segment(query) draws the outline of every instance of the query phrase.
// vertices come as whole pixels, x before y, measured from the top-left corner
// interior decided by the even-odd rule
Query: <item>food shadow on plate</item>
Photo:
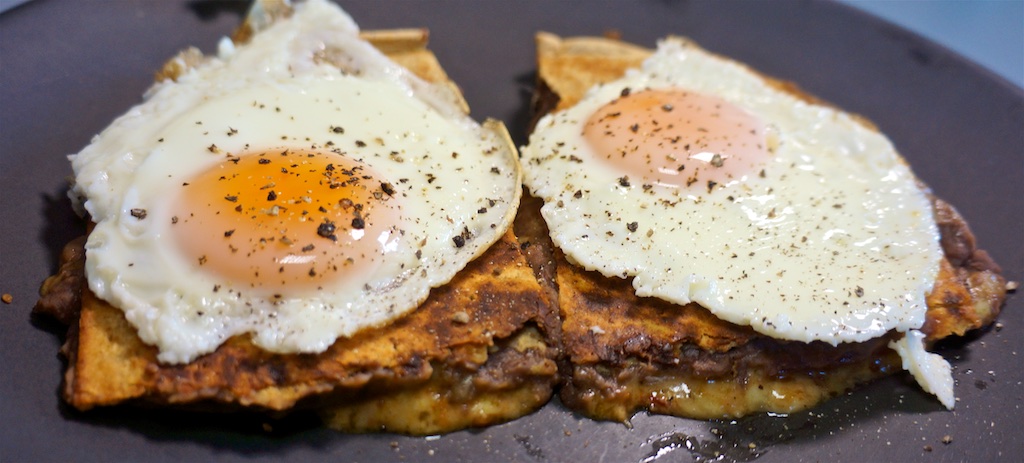
[[[68,194],[68,187],[63,185],[51,193],[42,193],[41,198],[43,206],[44,227],[40,230],[37,238],[44,246],[46,252],[45,257],[48,268],[48,276],[57,273],[60,265],[60,257],[65,246],[71,241],[84,235],[86,231],[84,221],[74,212]],[[30,316],[30,322],[36,328],[50,333],[56,336],[59,342],[63,342],[68,328],[56,319],[33,311]],[[44,280],[36,282],[40,287]]]
[[[99,408],[82,412],[60,400],[60,413],[64,418],[84,425],[128,432],[143,436],[149,440],[160,442],[186,442],[203,445],[213,449],[241,454],[263,454],[288,451],[295,447],[320,448],[341,435],[324,429],[315,414],[308,412],[295,412],[277,419],[261,413],[245,411],[227,412],[200,412],[188,410],[127,405]]]
[[[210,21],[214,19],[222,13],[232,14],[240,18],[245,18],[250,8],[252,1],[242,0],[192,0],[187,3],[187,8],[198,18],[203,21]]]
[[[43,193],[41,197],[44,207],[45,226],[39,233],[39,240],[44,244],[48,254],[47,258],[51,274],[57,271],[61,253],[65,245],[72,240],[85,234],[86,230],[84,222],[74,211],[68,196],[68,185],[63,185],[51,193]]]
[[[536,108],[537,103],[534,98],[534,89],[537,83],[538,76],[536,70],[516,75],[514,80],[520,104],[516,106],[516,110],[506,118],[505,122],[517,149],[525,145],[528,141],[529,135],[532,131],[537,119],[537,114],[543,114],[548,112],[550,108]]]

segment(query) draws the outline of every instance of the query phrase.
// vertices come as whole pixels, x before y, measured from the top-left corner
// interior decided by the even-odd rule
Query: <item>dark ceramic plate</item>
[[[69,167],[64,156],[80,149],[113,118],[138,101],[161,62],[189,44],[212,52],[218,39],[238,24],[245,4],[233,1],[78,1],[36,0],[0,15],[0,292],[13,294],[13,303],[0,305],[0,420],[0,461],[750,461],[1010,461],[1024,455],[1021,359],[1024,304],[1020,295],[1009,298],[1000,326],[939,347],[953,365],[959,401],[951,413],[904,376],[887,379],[832,400],[814,410],[785,417],[762,416],[735,422],[703,422],[639,414],[627,425],[581,419],[555,401],[534,414],[508,424],[432,438],[337,434],[299,420],[277,423],[269,434],[258,417],[212,417],[118,408],[79,414],[62,405],[57,394],[62,372],[56,326],[29,316],[39,282],[53,270],[62,244],[83,231],[64,196]],[[839,4],[813,2],[697,2],[467,1],[380,2],[350,1],[344,6],[364,28],[429,27],[433,49],[454,80],[461,84],[475,116],[503,118],[519,143],[524,141],[528,96],[534,70],[533,33],[541,29],[565,35],[594,35],[617,29],[625,40],[647,45],[666,34],[688,35],[712,50],[742,60],[769,74],[797,82],[808,91],[875,121],[893,140],[918,173],[942,197],[951,201],[971,223],[980,243],[1003,265],[1008,278],[1019,281],[1024,277],[1024,92],[1012,84],[917,36]]]

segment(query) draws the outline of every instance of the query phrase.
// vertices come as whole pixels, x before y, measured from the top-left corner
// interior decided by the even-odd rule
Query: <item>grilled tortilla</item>
[[[900,357],[887,346],[898,332],[864,342],[834,346],[821,342],[806,343],[779,340],[757,333],[750,328],[722,321],[698,304],[679,305],[634,295],[631,279],[608,278],[572,265],[551,242],[539,212],[542,200],[525,197],[516,227],[538,275],[558,301],[566,362],[560,395],[564,404],[592,418],[623,421],[639,410],[701,419],[738,417],[759,412],[789,413],[811,407],[858,384],[902,370]],[[932,196],[932,204],[941,233],[944,258],[936,283],[928,298],[927,321],[922,329],[929,343],[988,325],[997,316],[1006,292],[999,268],[983,250],[977,249],[967,224],[950,205]],[[574,105],[591,86],[619,78],[628,68],[637,67],[652,51],[610,38],[591,37],[561,38],[545,32],[537,35],[538,79],[533,105],[535,120],[544,114]],[[789,83],[770,79],[774,86],[811,102],[823,103]],[[858,118],[866,127],[874,127],[867,119]]]
[[[212,352],[184,365],[160,364],[154,347],[144,344],[118,309],[95,297],[85,285],[83,240],[77,240],[66,247],[60,272],[44,282],[36,312],[48,313],[71,325],[64,350],[68,360],[62,397],[78,410],[124,403],[136,403],[222,410],[249,409],[281,413],[297,407],[318,409],[329,426],[349,432],[384,431],[412,434],[434,434],[509,420],[531,412],[550,400],[557,377],[557,321],[551,304],[526,261],[511,231],[441,288],[434,289],[421,307],[387,326],[366,330],[339,340],[322,354],[274,354],[255,347],[247,336],[236,336]],[[433,54],[426,48],[427,32],[422,30],[367,32],[364,37],[400,64],[426,80],[451,84]],[[244,41],[268,20],[288,14],[287,4],[264,0],[235,35],[236,42]],[[157,75],[157,79],[173,79],[204,59],[199,50],[189,49],[170,61]]]

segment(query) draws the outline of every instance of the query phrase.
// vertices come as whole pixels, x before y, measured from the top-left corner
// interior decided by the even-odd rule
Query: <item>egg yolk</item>
[[[737,106],[717,97],[674,89],[631,92],[622,91],[622,96],[603,106],[588,119],[583,130],[584,137],[597,154],[619,172],[627,175],[619,181],[629,180],[678,188],[697,188],[710,190],[717,185],[725,186],[750,174],[760,172],[769,157],[764,122]]]
[[[372,272],[380,263],[382,256],[397,247],[398,202],[393,186],[365,165],[335,154],[312,151],[284,150],[249,154],[229,159],[188,180],[173,204],[171,233],[178,248],[199,267],[240,288],[246,288],[277,296],[303,290],[318,289],[353,275]]]

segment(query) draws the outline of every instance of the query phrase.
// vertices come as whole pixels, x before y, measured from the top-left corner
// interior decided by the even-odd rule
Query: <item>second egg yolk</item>
[[[739,107],[720,98],[676,89],[628,92],[597,110],[584,125],[583,136],[599,157],[633,181],[672,187],[710,190],[717,185],[725,185],[746,175],[760,172],[770,155],[766,145],[765,123]]]

